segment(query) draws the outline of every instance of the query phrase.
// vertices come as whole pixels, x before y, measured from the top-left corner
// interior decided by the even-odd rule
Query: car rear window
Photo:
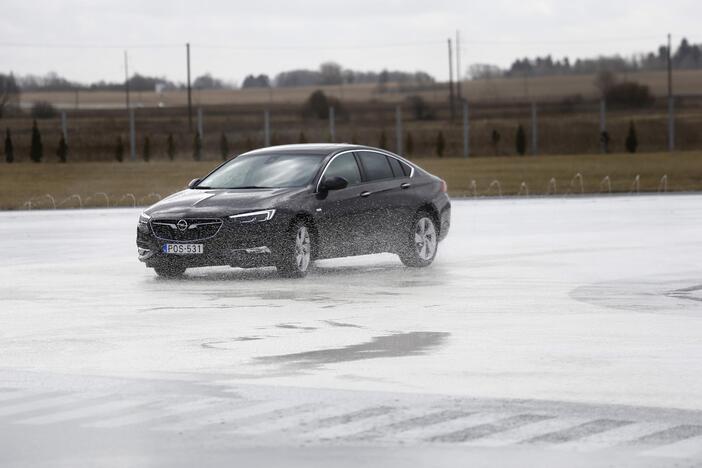
[[[366,178],[369,181],[386,179],[390,179],[394,177],[393,172],[385,155],[378,153],[362,151],[358,153],[365,172]]]

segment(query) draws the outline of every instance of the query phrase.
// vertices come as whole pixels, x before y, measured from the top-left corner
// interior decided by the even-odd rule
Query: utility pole
[[[460,61],[461,63],[460,46],[460,31],[456,30],[456,87],[457,99],[460,104],[462,101],[462,87],[461,68]]]
[[[672,76],[672,41],[671,34],[668,34],[667,60],[668,96],[668,148],[670,152],[673,152],[675,147],[675,133],[674,110],[674,102]]]
[[[190,53],[190,44],[186,42],[186,49],[187,71],[187,90],[188,112],[188,117],[189,131],[192,131],[193,126],[192,123],[192,101],[191,78]]]
[[[126,49],[124,52],[125,80],[126,108],[127,108],[129,122],[130,140],[130,155],[132,161],[136,160],[136,151],[135,132],[134,113],[130,103],[130,88],[129,83],[128,60],[128,55]]]
[[[453,64],[452,43],[450,37],[448,40],[448,47],[449,69],[449,95],[450,113],[451,121],[453,121],[455,116],[454,105],[454,98],[453,75]]]
[[[124,58],[125,80],[125,85],[126,107],[128,111],[130,108],[130,89],[129,84],[128,61],[128,55],[126,49],[124,52]]]

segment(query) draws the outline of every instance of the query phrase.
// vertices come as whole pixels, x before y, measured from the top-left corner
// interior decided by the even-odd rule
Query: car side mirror
[[[345,178],[338,176],[331,177],[325,178],[319,188],[323,191],[338,190],[346,188],[348,186],[348,182]]]
[[[200,181],[201,179],[199,178],[197,178],[190,181],[187,186],[190,189],[192,189],[196,187]]]

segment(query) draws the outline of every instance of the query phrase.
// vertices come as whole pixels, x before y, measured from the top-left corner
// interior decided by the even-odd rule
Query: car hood
[[[271,208],[275,208],[281,203],[293,196],[306,191],[307,188],[297,188],[253,189],[239,189],[235,190],[221,189],[187,189],[176,193],[164,199],[145,210],[146,214],[156,218],[217,217],[221,217],[244,212]]]

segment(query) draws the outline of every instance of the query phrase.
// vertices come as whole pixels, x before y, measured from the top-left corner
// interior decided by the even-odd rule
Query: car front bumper
[[[227,265],[241,267],[254,267],[274,265],[281,251],[282,243],[288,228],[286,220],[282,218],[248,225],[244,225],[225,218],[221,227],[215,235],[208,238],[183,241],[161,238],[156,235],[150,223],[138,224],[136,240],[138,259],[150,267],[165,265],[176,265],[188,267]],[[203,254],[169,254],[164,252],[166,244],[203,244]]]

